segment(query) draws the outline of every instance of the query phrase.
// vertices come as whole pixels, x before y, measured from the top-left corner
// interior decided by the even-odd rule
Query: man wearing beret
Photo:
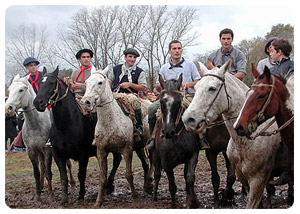
[[[141,91],[143,92],[147,90],[146,76],[144,71],[136,65],[136,59],[141,55],[133,48],[129,48],[123,51],[125,58],[125,64],[120,64],[114,67],[112,71],[108,75],[108,79],[110,80],[110,84],[113,92],[115,89],[119,89],[119,92],[126,93],[137,93]],[[142,139],[143,133],[143,127],[142,120],[141,105],[140,100],[137,100],[137,105],[133,107],[136,119],[136,128]]]
[[[71,76],[71,88],[78,97],[82,97],[84,95],[86,88],[85,81],[90,77],[92,69],[96,69],[92,66],[91,61],[93,57],[93,52],[89,49],[83,49],[79,51],[78,51],[76,55],[75,55],[77,60],[79,61],[81,65],[79,69],[74,71],[73,72]]]
[[[38,83],[42,78],[43,75],[42,72],[37,71],[36,67],[41,63],[35,58],[33,57],[29,57],[24,60],[23,64],[28,71],[27,75],[29,75],[29,81],[33,88],[35,92],[36,93],[37,93],[39,88]]]

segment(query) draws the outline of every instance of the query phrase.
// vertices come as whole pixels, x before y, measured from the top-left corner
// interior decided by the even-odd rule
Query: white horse
[[[267,184],[267,192],[271,192],[268,183],[269,178],[274,165],[276,153],[280,146],[280,135],[266,136],[259,136],[254,140],[250,140],[245,137],[238,136],[233,127],[236,117],[240,111],[245,100],[247,92],[249,88],[241,81],[229,73],[230,67],[230,60],[220,68],[215,68],[209,72],[204,65],[199,63],[202,71],[205,71],[205,75],[201,79],[195,86],[196,93],[194,98],[187,110],[183,114],[182,118],[187,129],[195,131],[200,133],[204,133],[207,126],[215,120],[222,114],[227,128],[231,136],[227,149],[227,154],[230,161],[235,167],[237,176],[249,193],[247,208],[258,208],[262,199],[264,188]],[[270,130],[276,130],[278,125],[274,124],[270,127]],[[268,197],[268,206],[271,201],[271,197]],[[262,125],[257,129],[260,130],[266,125]]]
[[[91,111],[96,105],[97,113],[97,123],[95,131],[95,138],[94,142],[97,147],[97,157],[100,168],[100,174],[98,194],[94,207],[100,207],[103,203],[103,190],[106,182],[107,166],[107,157],[109,152],[118,152],[123,155],[126,163],[126,178],[130,185],[132,196],[136,198],[137,194],[133,184],[132,165],[132,156],[134,145],[133,128],[133,124],[130,118],[124,114],[122,110],[113,96],[106,74],[108,68],[104,69],[106,70],[93,72],[86,82],[86,91],[84,96],[81,101],[85,105],[86,110]]]
[[[33,104],[33,100],[36,95],[33,89],[28,80],[28,76],[21,78],[17,74],[14,78],[12,83],[9,87],[9,96],[6,102],[5,107],[5,114],[8,116],[13,116],[17,110],[21,109],[24,113],[25,118],[22,130],[22,135],[24,143],[27,148],[27,152],[33,166],[34,175],[36,183],[36,192],[37,200],[40,201],[41,192],[44,184],[44,180],[45,174],[48,182],[48,190],[52,199],[53,199],[52,184],[52,176],[51,169],[52,155],[50,147],[44,147],[49,138],[49,133],[51,125],[50,116],[50,111],[39,112],[34,108]],[[40,166],[41,172],[39,169],[39,162]]]

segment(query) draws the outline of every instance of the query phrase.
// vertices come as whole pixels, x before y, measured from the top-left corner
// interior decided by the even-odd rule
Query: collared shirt
[[[199,73],[194,63],[184,60],[180,66],[170,68],[170,63],[168,63],[162,66],[159,73],[162,77],[164,80],[177,79],[178,79],[180,74],[182,73],[183,75],[183,83],[192,82],[201,78]],[[189,90],[191,93],[195,93],[195,91],[193,88],[189,88]],[[159,79],[157,77],[157,83],[159,83]]]
[[[226,55],[225,56],[222,52],[222,48],[221,48],[216,51],[210,54],[208,58],[213,64],[213,65],[217,67],[220,67],[224,64],[229,60],[232,59],[232,64],[230,72],[231,74],[235,74],[238,72],[242,72],[246,74],[246,58],[244,53],[236,48],[233,48],[232,52],[230,54]]]
[[[275,63],[273,64],[272,65],[270,60],[271,60],[268,56],[267,58],[260,60],[257,66],[257,70],[261,75],[264,71],[265,66],[267,66],[270,70],[271,68],[271,67],[275,66]]]
[[[95,70],[95,67],[93,66],[90,68],[85,70],[84,73],[84,83],[82,83],[81,76],[81,75],[80,73],[78,80],[77,78],[77,82],[82,84],[82,88],[80,89],[74,90],[74,93],[79,94],[81,96],[83,96],[86,90],[86,86],[85,81],[90,77],[92,69],[93,70]],[[73,71],[73,72],[71,76],[71,82],[74,83],[76,78],[80,72],[81,70],[80,69]]]

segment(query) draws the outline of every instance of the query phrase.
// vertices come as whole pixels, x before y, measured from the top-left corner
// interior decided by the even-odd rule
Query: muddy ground
[[[35,209],[39,208],[56,209],[66,208],[75,209],[87,209],[91,208],[95,201],[97,196],[98,174],[99,170],[97,164],[88,166],[86,184],[86,193],[84,201],[77,201],[79,189],[79,183],[77,179],[77,169],[73,170],[77,181],[76,188],[69,187],[69,203],[66,205],[60,205],[61,195],[61,188],[59,179],[53,180],[53,185],[55,200],[51,202],[47,195],[47,188],[44,188],[41,196],[42,203],[34,201],[35,186],[32,172],[15,175],[6,176],[5,183],[5,202],[10,208],[23,209]],[[133,161],[135,162],[133,170],[134,174],[134,183],[139,197],[135,200],[132,199],[129,187],[125,175],[124,161],[122,160],[123,165],[118,170],[115,179],[115,191],[110,195],[104,196],[104,205],[100,208],[111,209],[165,209],[170,208],[170,195],[168,189],[168,182],[166,174],[162,172],[158,193],[158,202],[153,202],[151,196],[143,192],[143,171],[136,156]],[[198,164],[196,170],[196,178],[195,189],[200,205],[200,209],[210,209],[214,208],[213,201],[213,191],[211,181],[210,167],[203,153],[199,158]],[[175,175],[177,187],[177,208],[183,209],[187,208],[185,202],[185,184],[183,176],[183,164],[175,168]],[[273,208],[278,209],[285,209],[291,207],[286,204],[287,198],[287,185],[277,187],[275,197],[273,197],[272,204]],[[233,205],[217,208],[230,209],[237,209],[245,207],[247,198],[241,194],[241,183],[235,182],[234,187],[237,194],[234,201]],[[226,172],[225,163],[223,158],[220,154],[218,160],[218,165],[221,181],[219,195],[225,186],[226,176]],[[58,176],[58,171],[53,171],[54,176]],[[266,192],[264,195],[264,202],[266,197]]]

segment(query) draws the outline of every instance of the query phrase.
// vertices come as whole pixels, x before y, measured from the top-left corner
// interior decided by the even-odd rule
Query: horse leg
[[[48,191],[50,196],[50,200],[53,201],[54,197],[53,191],[52,188],[52,173],[51,169],[52,163],[52,152],[51,148],[46,148],[46,177],[48,184]]]
[[[41,201],[41,197],[40,199],[41,193],[41,182],[40,178],[39,163],[38,156],[30,149],[28,149],[28,155],[33,167],[34,176],[36,184],[36,199],[37,201]]]
[[[154,178],[155,184],[154,182],[153,197],[152,195],[153,201],[157,201],[157,192],[159,183],[161,176],[161,165],[160,158],[159,160],[157,156],[156,158],[153,159],[155,160],[152,165],[155,165],[154,174]],[[155,155],[154,153],[158,152],[156,151],[154,151],[153,155]]]
[[[43,188],[45,184],[44,185],[44,180],[46,172],[45,157],[43,153],[39,153],[38,155],[40,167],[40,178],[41,186],[41,190],[43,190]]]
[[[198,208],[199,206],[199,202],[197,199],[197,197],[194,190],[195,174],[195,170],[198,160],[198,152],[195,154],[194,154],[192,158],[185,164],[184,171],[184,175],[186,183],[186,190],[187,194],[186,198],[187,204],[189,208]]]
[[[111,194],[114,190],[114,186],[113,184],[115,175],[118,168],[122,159],[122,158],[121,154],[117,153],[113,153],[113,167],[107,181],[106,190],[106,194]]]
[[[124,161],[125,159],[126,165],[126,178],[128,182],[129,183],[133,198],[135,198],[137,197],[137,193],[134,187],[133,181],[132,166],[132,158],[133,152],[132,148],[129,148],[132,146],[128,146],[128,148],[125,148],[123,151]]]
[[[149,194],[152,194],[152,188],[153,190],[151,175],[150,177],[149,170],[149,166],[147,160],[146,162],[146,158],[145,154],[144,149],[140,149],[136,150],[136,152],[137,155],[141,161],[144,172],[144,191]]]
[[[288,183],[288,202],[287,200],[288,205],[292,206],[294,202],[294,181],[292,181]]]
[[[227,152],[222,152],[225,160],[227,170],[226,187],[222,194],[221,203],[223,205],[228,205],[228,200],[232,200],[234,199],[234,195],[235,193],[233,189],[233,185],[236,180],[235,172],[235,168],[234,167],[230,162],[226,153]]]
[[[107,160],[108,152],[101,150],[98,147],[97,150],[97,157],[100,170],[99,179],[98,193],[96,201],[94,205],[93,204],[93,208],[97,208],[100,207],[103,203],[103,191],[105,187],[107,180]]]
[[[66,163],[69,173],[70,179],[70,183],[71,187],[75,187],[76,185],[76,181],[73,175],[72,168],[72,163],[70,159],[67,159]]]
[[[264,189],[264,183],[261,181],[265,179],[263,178],[252,178],[249,182],[249,188],[250,186],[248,202],[246,208],[247,209],[255,209],[259,208],[260,205],[262,200],[262,197]]]
[[[166,169],[165,167],[165,171],[167,175],[169,183],[169,189],[171,196],[171,206],[174,210],[176,208],[176,204],[175,195],[177,191],[177,187],[175,183],[175,181],[173,169],[168,169],[170,168]]]
[[[217,170],[217,153],[215,153],[209,150],[206,150],[205,152],[206,156],[211,168],[211,181],[213,186],[214,198],[214,204],[215,208],[217,206],[219,202],[219,198],[218,193],[220,182],[220,177]]]
[[[62,189],[62,200],[61,204],[64,204],[68,202],[68,180],[66,166],[66,162],[67,160],[63,158],[58,157],[54,152],[54,159],[58,167],[60,174],[60,178]]]
[[[82,200],[84,199],[85,191],[86,193],[85,188],[86,172],[87,170],[88,160],[89,158],[84,157],[79,160],[79,168],[78,177],[80,184],[80,188],[78,200]]]

